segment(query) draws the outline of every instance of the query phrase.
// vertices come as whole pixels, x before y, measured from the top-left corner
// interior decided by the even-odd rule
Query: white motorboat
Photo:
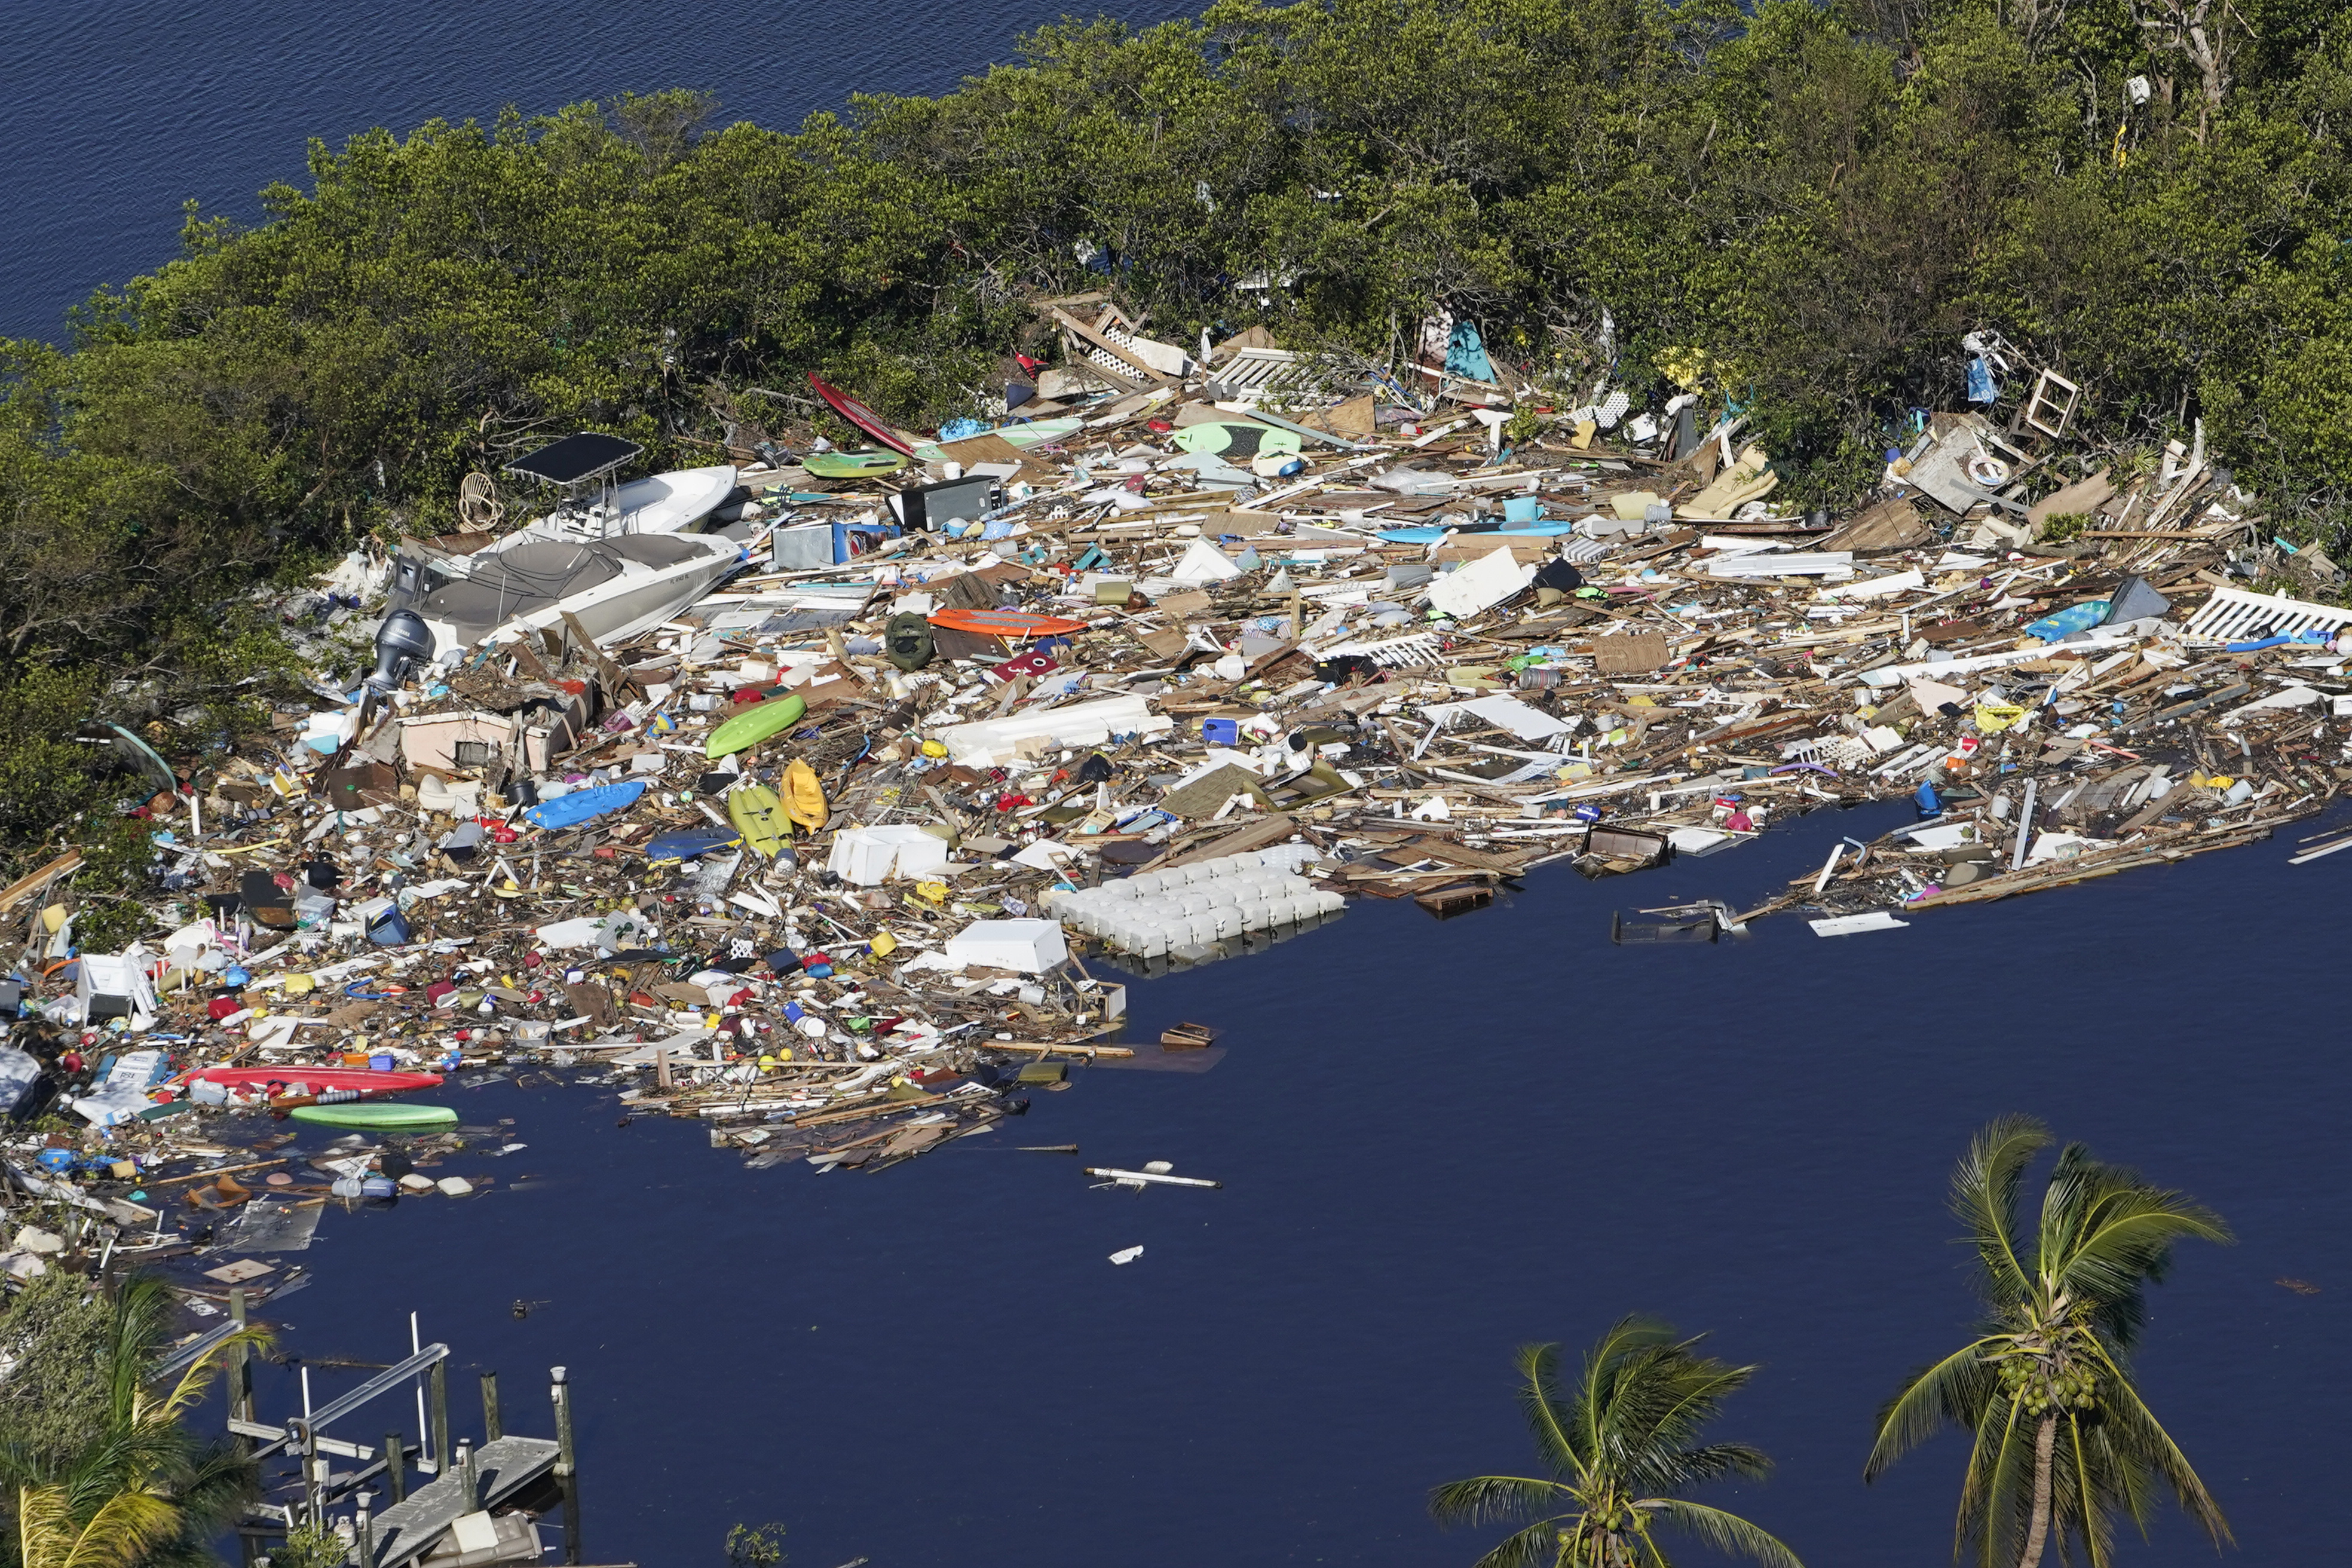
[[[743,558],[738,542],[717,535],[643,531],[589,541],[509,540],[461,561],[464,575],[436,586],[414,605],[441,650],[470,648],[487,640],[511,641],[530,631],[562,627],[567,613],[600,645],[614,644],[671,619],[710,592]]]
[[[665,472],[606,489],[593,501],[567,504],[488,545],[485,552],[502,552],[519,544],[551,541],[579,542],[632,534],[672,533],[688,531],[706,519],[735,490],[738,469],[730,464]]]

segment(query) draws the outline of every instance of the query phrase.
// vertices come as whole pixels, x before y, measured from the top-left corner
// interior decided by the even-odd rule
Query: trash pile
[[[1712,941],[1770,912],[1804,910],[1825,935],[1899,926],[1915,911],[2040,889],[2248,841],[2320,809],[2347,779],[2352,612],[2256,588],[2267,581],[2332,592],[2340,576],[2323,552],[2263,539],[2256,504],[2195,445],[2095,466],[2073,427],[2079,390],[2046,371],[2005,427],[1980,412],[1921,414],[1866,507],[1840,520],[1782,506],[1772,457],[1691,393],[1646,411],[1605,386],[1572,408],[1503,381],[1466,322],[1438,334],[1404,376],[1354,376],[1252,334],[1196,351],[1158,342],[1099,300],[1048,306],[1066,360],[1007,383],[1002,424],[910,434],[814,375],[811,388],[863,441],[844,450],[809,428],[724,466],[617,483],[635,447],[584,434],[516,461],[509,474],[562,492],[544,517],[499,531],[520,490],[476,475],[462,500],[476,531],[352,556],[300,609],[309,633],[375,625],[374,669],[280,717],[270,742],[191,777],[123,730],[110,738],[149,773],[160,879],[153,933],[122,953],[77,950],[70,855],[0,892],[0,918],[31,922],[0,1095],[58,1120],[7,1156],[20,1194],[73,1200],[127,1236],[165,1203],[227,1201],[218,1184],[157,1192],[170,1161],[227,1159],[213,1113],[264,1109],[353,1133],[346,1197],[444,1190],[414,1171],[415,1138],[455,1135],[410,1099],[450,1073],[551,1069],[616,1089],[634,1113],[694,1117],[752,1163],[878,1169],[993,1126],[1068,1067],[1197,1046],[1118,1042],[1129,976],[1254,952],[1339,917],[1350,897],[1410,898],[1447,917],[1553,860],[1603,877],[1727,850],[1819,805],[1915,797],[1919,816],[1746,911],[1717,901],[1616,921],[1617,941]]]

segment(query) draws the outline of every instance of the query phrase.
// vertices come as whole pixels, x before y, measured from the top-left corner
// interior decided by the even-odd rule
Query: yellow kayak
[[[762,858],[772,858],[790,840],[791,827],[776,793],[764,784],[748,783],[734,789],[728,795],[728,811],[730,821],[741,834],[746,844]]]
[[[819,780],[814,769],[804,762],[795,759],[785,767],[783,777],[783,809],[790,821],[813,834],[824,827],[827,818],[827,807]]]

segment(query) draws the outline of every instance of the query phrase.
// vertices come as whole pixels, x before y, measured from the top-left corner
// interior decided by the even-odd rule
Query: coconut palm
[[[155,1372],[167,1351],[173,1299],[159,1277],[134,1276],[122,1281],[103,1306],[102,1335],[88,1373],[102,1393],[89,1431],[68,1451],[32,1448],[0,1434],[0,1512],[12,1516],[0,1541],[0,1564],[11,1568],[162,1568],[215,1561],[209,1542],[257,1493],[254,1465],[226,1441],[201,1442],[184,1423],[235,1344],[264,1342],[265,1336],[251,1331],[214,1347],[162,1392]]]
[[[1662,1526],[1770,1568],[1802,1568],[1795,1555],[1772,1535],[1734,1514],[1675,1497],[1676,1491],[1723,1475],[1762,1476],[1769,1466],[1761,1451],[1743,1444],[1700,1444],[1697,1439],[1726,1397],[1744,1385],[1756,1370],[1696,1354],[1697,1339],[1681,1340],[1662,1321],[1630,1317],[1614,1325],[1585,1355],[1580,1383],[1571,1396],[1559,1388],[1558,1345],[1524,1346],[1516,1361],[1524,1382],[1519,1396],[1546,1476],[1485,1476],[1435,1488],[1430,1509],[1442,1524],[1531,1520],[1481,1559],[1475,1568],[1663,1568],[1668,1561],[1653,1532]]]
[[[1967,1345],[1916,1373],[1882,1412],[1864,1477],[1870,1480],[1947,1423],[1970,1432],[1973,1441],[1956,1524],[1956,1558],[1972,1546],[1983,1568],[2036,1568],[2053,1535],[2064,1558],[2077,1543],[2093,1568],[2110,1563],[2114,1517],[2121,1512],[2145,1531],[2161,1482],[2218,1544],[2231,1536],[2221,1510],[2132,1384],[2128,1355],[2145,1316],[2145,1286],[2164,1277],[2175,1242],[2187,1237],[2227,1243],[2231,1236],[2220,1216],[2175,1192],[2156,1188],[2130,1169],[2096,1162],[2080,1143],[2064,1147],[2046,1182],[2037,1226],[2028,1232],[2017,1209],[2026,1165],[2054,1140],[2040,1121],[2022,1116],[1998,1119],[1977,1136],[1953,1174],[1951,1205],[1976,1252],[1986,1316]]]

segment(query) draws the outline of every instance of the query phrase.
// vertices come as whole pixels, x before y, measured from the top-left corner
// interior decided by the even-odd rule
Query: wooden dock
[[[353,1545],[347,1562],[358,1568],[408,1568],[448,1542],[452,1528],[464,1517],[505,1509],[533,1520],[554,1500],[561,1505],[562,1558],[566,1564],[582,1563],[580,1509],[569,1382],[565,1367],[551,1367],[549,1390],[556,1434],[552,1438],[507,1434],[494,1371],[481,1373],[481,1443],[453,1435],[446,1384],[450,1350],[445,1343],[424,1344],[412,1314],[410,1354],[325,1404],[311,1407],[307,1373],[302,1385],[303,1413],[277,1423],[257,1420],[249,1345],[230,1336],[247,1322],[245,1291],[232,1289],[230,1333],[214,1332],[184,1350],[184,1362],[226,1343],[230,1352],[227,1429],[246,1456],[258,1460],[282,1454],[299,1459],[301,1479],[288,1496],[252,1509],[236,1528],[248,1566],[299,1524],[339,1529]],[[374,1444],[350,1429],[362,1409],[413,1389],[418,1403],[415,1436],[400,1429],[395,1401],[393,1424],[362,1429]],[[352,1470],[334,1470],[336,1457],[359,1461]],[[389,1506],[377,1512],[370,1505],[387,1491]],[[409,1475],[432,1478],[409,1490]]]
[[[506,1436],[488,1443],[472,1456],[478,1494],[469,1510],[463,1496],[464,1479],[454,1472],[420,1487],[405,1500],[372,1517],[375,1550],[374,1568],[400,1568],[427,1552],[463,1512],[492,1509],[554,1469],[561,1447],[555,1439]]]

